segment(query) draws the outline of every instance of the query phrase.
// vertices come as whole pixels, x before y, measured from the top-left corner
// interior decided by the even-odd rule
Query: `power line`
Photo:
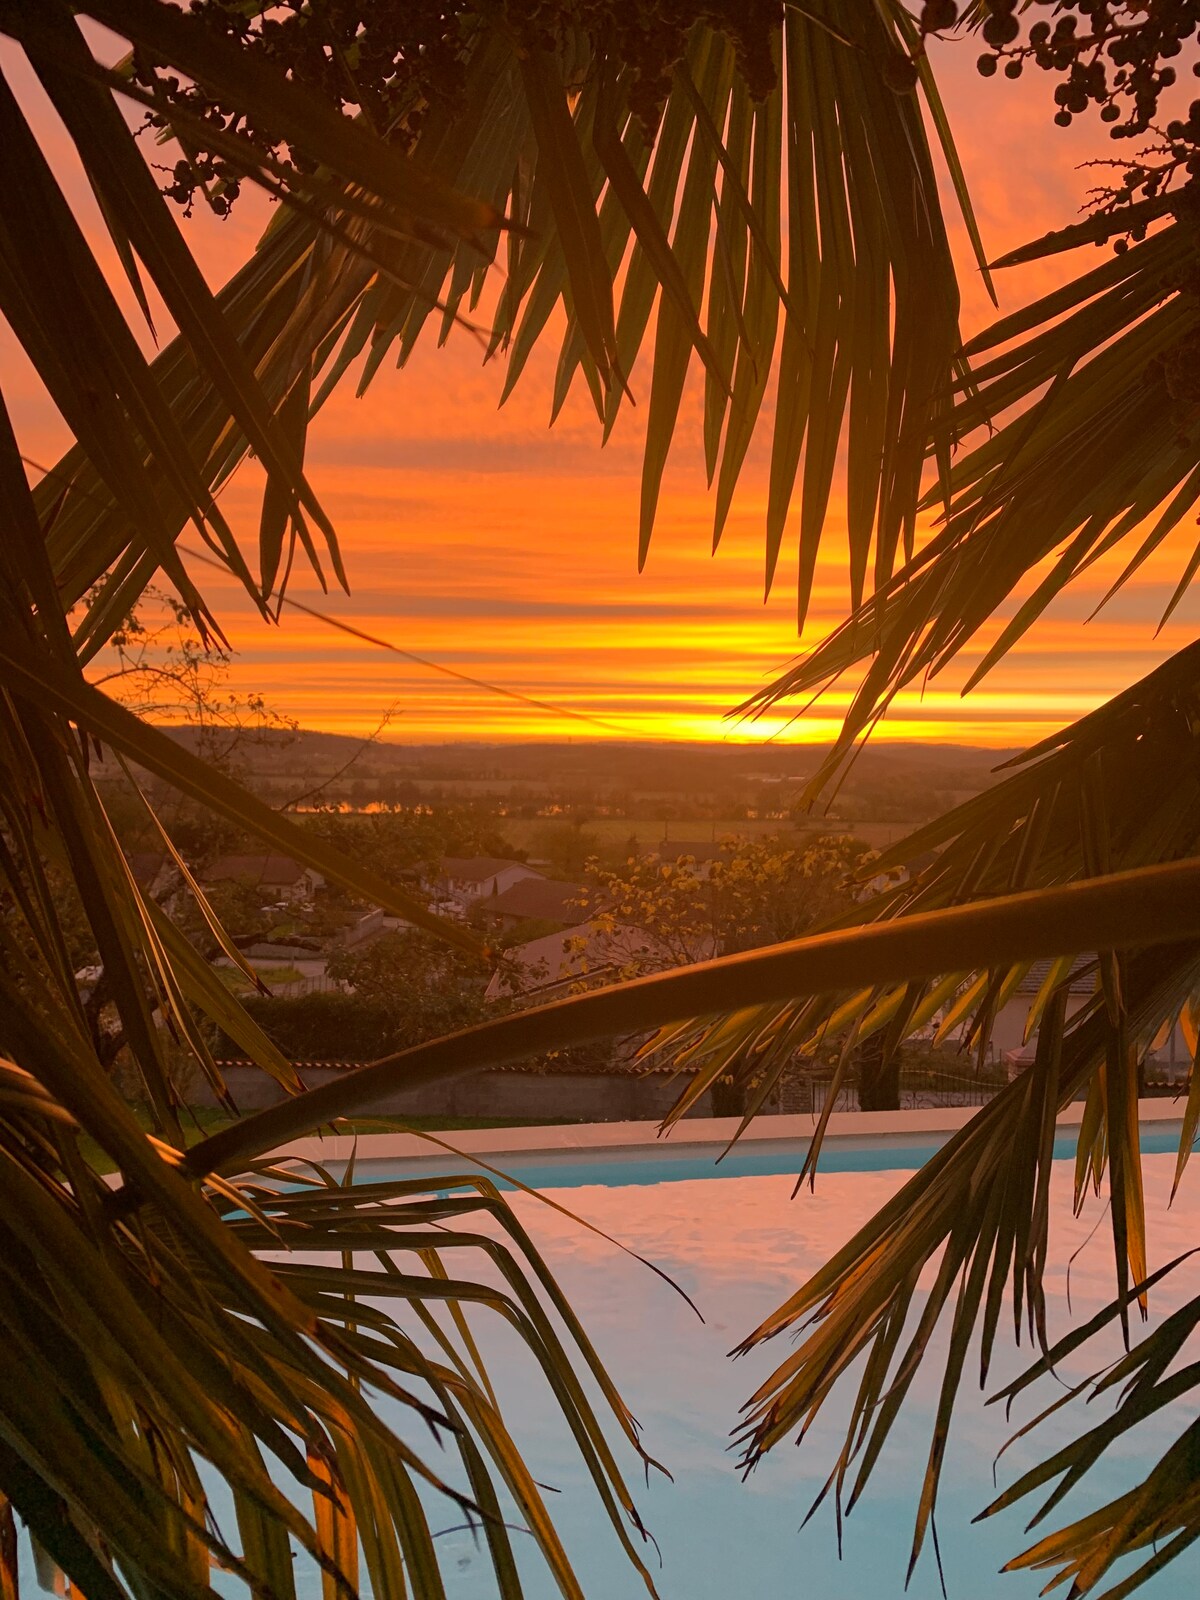
[[[399,646],[392,642],[300,601],[285,593],[281,598],[281,603],[341,632],[471,686],[495,694],[540,711],[585,722],[628,737],[628,731],[591,714],[535,698],[513,689],[478,678]],[[225,571],[229,571],[227,565],[214,556],[180,543],[178,547],[188,557]]]
[[[625,737],[630,737],[630,730],[588,713],[529,696],[520,691],[466,674],[437,661],[404,648],[284,594],[280,598],[280,602],[334,629],[475,688],[494,694],[542,712],[583,722]],[[56,470],[23,455],[22,462],[48,477],[61,479],[68,489],[104,504],[100,498]],[[229,573],[228,565],[214,556],[177,541],[177,547],[190,558]]]

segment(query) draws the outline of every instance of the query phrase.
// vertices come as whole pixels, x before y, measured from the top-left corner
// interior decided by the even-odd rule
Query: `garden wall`
[[[594,1121],[651,1120],[663,1116],[678,1097],[680,1083],[663,1073],[641,1076],[624,1073],[526,1073],[507,1071],[484,1071],[410,1091],[393,1091],[371,1108],[377,1114],[435,1116],[457,1118],[509,1118],[518,1123],[524,1120]],[[286,1095],[266,1074],[253,1067],[228,1066],[222,1069],[236,1104],[244,1112],[275,1104]],[[300,1069],[305,1085],[312,1088],[346,1076],[345,1070],[334,1068]],[[207,1085],[197,1084],[190,1097],[196,1106],[216,1105]],[[709,1093],[702,1095],[692,1115],[712,1116]]]

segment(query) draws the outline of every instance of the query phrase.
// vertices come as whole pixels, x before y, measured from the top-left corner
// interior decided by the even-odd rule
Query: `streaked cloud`
[[[793,545],[786,545],[775,590],[762,598],[767,439],[755,440],[719,552],[711,554],[712,499],[704,490],[699,383],[686,394],[646,571],[636,567],[640,450],[649,379],[645,365],[632,378],[640,406],[628,409],[603,451],[592,406],[579,384],[552,431],[547,428],[557,351],[553,337],[536,352],[512,398],[499,409],[504,363],[482,366],[478,342],[458,329],[442,351],[428,335],[403,374],[386,363],[363,399],[348,384],[330,401],[311,431],[310,475],[339,531],[353,592],[328,595],[298,572],[297,597],[448,666],[651,736],[752,738],[781,734],[783,716],[755,725],[727,721],[726,712],[839,622],[846,606],[844,517],[835,497],[805,638],[796,638]],[[944,678],[898,701],[885,730],[895,736],[1018,744],[1087,711],[1191,638],[1198,610],[1190,599],[1157,639],[1154,624],[1193,540],[1187,528],[1148,563],[1110,611],[1084,625],[1122,561],[1099,563],[965,703],[957,691],[998,629],[993,624]],[[395,706],[394,736],[414,739],[563,737],[579,727],[468,687],[285,610],[280,627],[266,628],[233,584],[198,566],[195,574],[223,619],[238,653],[229,680],[309,725],[365,733]],[[1073,219],[1087,183],[1074,164],[1103,151],[1099,125],[1053,128],[1049,81],[1038,73],[1015,83],[977,78],[970,46],[945,54],[942,86],[990,255]],[[23,444],[37,459],[52,460],[66,440],[35,379],[0,329],[0,350]],[[202,218],[189,228],[211,282],[219,282],[249,248],[264,213],[252,200],[226,225]],[[257,529],[257,472],[248,464],[223,495],[225,511],[252,549]],[[1067,257],[999,279],[1005,308],[1056,284],[1075,265]],[[789,739],[828,739],[850,691],[841,689],[782,734]],[[963,270],[965,328],[979,327],[989,308],[958,223],[952,225]],[[99,225],[64,136],[47,121],[47,137],[79,207]]]

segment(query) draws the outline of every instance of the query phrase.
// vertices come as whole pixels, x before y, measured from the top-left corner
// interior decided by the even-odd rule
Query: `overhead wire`
[[[541,712],[589,724],[624,737],[631,737],[631,730],[587,712],[530,696],[520,691],[460,671],[436,660],[412,651],[299,600],[288,594],[279,596],[280,606],[285,605],[329,627],[477,689],[497,695]],[[176,540],[178,549],[188,558],[216,568],[233,576],[227,564],[214,555]],[[90,498],[98,498],[57,471],[23,454],[22,461],[46,477],[62,479],[70,490]]]
[[[589,713],[532,697],[520,691],[479,678],[412,651],[299,600],[286,593],[280,597],[280,606],[285,605],[336,630],[478,689],[501,696],[540,711],[585,722],[628,737],[628,730]],[[181,542],[178,547],[185,556],[227,571],[228,567],[216,557]]]

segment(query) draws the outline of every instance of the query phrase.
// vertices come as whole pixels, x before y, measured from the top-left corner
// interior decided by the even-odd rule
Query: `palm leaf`
[[[1067,982],[1074,963],[1062,953],[1036,996],[1028,1030],[1038,1029],[1036,1061],[969,1123],[845,1249],[749,1338],[749,1346],[790,1327],[812,1327],[804,1343],[753,1396],[742,1440],[750,1463],[788,1434],[804,1432],[859,1354],[867,1357],[846,1437],[827,1486],[845,1512],[860,1498],[940,1319],[950,1322],[950,1348],[918,1512],[914,1563],[933,1517],[946,1437],[971,1336],[980,1334],[985,1381],[1007,1286],[1017,1323],[1045,1345],[1042,1279],[1050,1234],[1048,1182],[1056,1113],[1073,1099],[1087,1098],[1077,1149],[1076,1196],[1107,1178],[1121,1320],[1144,1293],[1146,1243],[1137,1124],[1138,1062],[1157,1036],[1190,1013],[1200,972],[1195,942],[1185,941],[1153,961],[1135,953],[1113,957],[1096,923],[1086,949],[1098,953],[1096,989],[1067,1022]],[[1113,701],[1009,763],[1005,780],[894,845],[863,869],[863,875],[887,873],[932,853],[928,866],[847,914],[846,933],[858,938],[946,916],[964,901],[980,913],[1019,889],[1035,904],[1054,887],[1107,881],[1095,874],[1153,871],[1156,863],[1194,859],[1200,842],[1200,798],[1192,755],[1200,678],[1198,648],[1188,647]],[[780,1003],[745,1008],[726,1021],[665,1028],[659,1046],[700,1068],[671,1116],[679,1116],[700,1085],[731,1074],[759,1098],[786,1067],[844,1039],[846,1049],[876,1031],[894,1048],[907,1031],[942,1017],[941,1029],[980,1043],[996,1007],[1030,969],[1028,950],[1013,962],[949,958],[940,976],[913,961],[889,983],[815,993],[806,985]],[[1195,1536],[1187,1434],[1141,1488],[1041,1542],[1013,1564],[1051,1566],[1084,1589],[1099,1583],[1118,1558],[1141,1549],[1146,1528],[1175,1554]],[[1122,1404],[1111,1422],[1022,1478],[994,1510],[1063,1472],[1062,1493],[1089,1468],[1099,1451],[1142,1420],[1140,1406]],[[905,1351],[898,1343],[921,1271],[944,1248],[940,1276]],[[1192,1150],[1197,1093],[1194,1068],[1177,1161],[1177,1183]],[[1155,1389],[1149,1408],[1192,1388],[1200,1375],[1191,1367],[1176,1389]],[[828,1102],[803,1168],[814,1175],[828,1116]],[[1157,1333],[1145,1342],[1146,1360],[1166,1361]],[[1141,1582],[1161,1565],[1157,1555],[1136,1569]],[[1031,1377],[1057,1360],[1066,1346],[1043,1357]],[[1130,1577],[1109,1592],[1122,1595],[1136,1584]]]
[[[707,455],[722,528],[779,351],[766,566],[773,572],[800,482],[799,593],[806,602],[843,435],[848,446],[852,584],[900,627],[839,637],[821,660],[883,648],[861,708],[873,709],[922,648],[939,661],[1004,584],[936,562],[1038,488],[1051,530],[1080,496],[1079,562],[1149,506],[1182,507],[1190,478],[1155,450],[1162,411],[1132,390],[1138,359],[1125,329],[1166,344],[1186,330],[1172,301],[1157,307],[1143,257],[1053,311],[1067,333],[992,361],[969,383],[955,354],[957,299],[918,102],[886,86],[912,25],[889,3],[833,23],[825,2],[792,8],[767,42],[777,81],[748,96],[726,36],[698,22],[655,125],[631,118],[633,67],[573,26],[546,45],[485,24],[464,29],[465,108],[426,107],[419,134],[388,143],[159,0],[6,6],[0,28],[23,47],[80,152],[126,275],[155,285],[182,332],[153,363],[145,361],[15,98],[0,81],[0,304],[77,440],[31,497],[6,417],[0,441],[0,497],[12,535],[0,552],[0,796],[3,812],[0,1039],[15,1069],[0,1075],[2,1433],[0,1492],[87,1594],[207,1593],[214,1562],[260,1593],[293,1593],[292,1549],[304,1551],[330,1594],[354,1591],[360,1558],[374,1591],[443,1592],[428,1497],[441,1494],[481,1520],[500,1593],[520,1592],[495,1484],[506,1485],[563,1593],[578,1591],[538,1490],[512,1444],[467,1306],[516,1328],[555,1396],[618,1538],[636,1563],[639,1523],[584,1383],[597,1385],[630,1446],[633,1426],[573,1318],[560,1338],[541,1303],[564,1304],[494,1192],[314,1184],[284,1193],[276,1172],[246,1170],[284,1139],[418,1083],[606,1034],[670,1027],[725,1009],[719,1047],[784,1057],[819,1033],[885,1031],[890,1042],[947,999],[947,975],[975,974],[979,1030],[1016,971],[1035,957],[1098,950],[1103,988],[1067,1028],[1060,989],[1046,995],[1036,1070],[1002,1094],[760,1336],[815,1310],[817,1330],[758,1397],[745,1440],[752,1459],[821,1403],[859,1350],[869,1352],[851,1434],[831,1484],[860,1493],[940,1312],[953,1306],[952,1343],[913,1555],[934,1512],[941,1453],[972,1326],[994,1338],[1004,1284],[1040,1335],[1047,1171],[1056,1107],[1096,1081],[1080,1145],[1080,1182],[1109,1171],[1119,1272],[1138,1278],[1143,1244],[1131,1077],[1139,1048],[1196,986],[1200,869],[1182,856],[1191,801],[1138,831],[1087,740],[1045,758],[1080,795],[1075,836],[1043,792],[985,841],[964,821],[937,875],[870,925],[582,996],[429,1044],[241,1123],[183,1154],[178,1072],[205,1053],[193,1011],[229,1006],[180,951],[178,930],[132,884],[87,765],[96,740],[412,920],[419,908],[259,807],[87,685],[82,672],[161,566],[205,629],[218,628],[174,547],[189,521],[269,613],[297,546],[342,578],[335,536],[302,477],[307,417],[361,358],[360,387],[392,352],[405,361],[434,309],[444,333],[479,294],[507,212],[509,280],[492,336],[517,371],[561,303],[567,324],[554,405],[581,370],[611,429],[656,308],[642,543],[694,353],[705,363]],[[184,147],[206,147],[285,202],[254,257],[218,296],[207,295],[161,198],[151,192],[114,94],[159,113]],[[108,27],[218,96],[251,105],[304,157],[303,172],[235,131],[213,129],[94,60],[75,16]],[[121,1038],[155,1118],[147,1138],[104,1069],[97,1020],[79,1002],[52,874],[69,878],[101,954]],[[955,468],[943,541],[914,559],[915,507],[927,451],[1049,382],[1036,412]],[[1130,451],[1106,464],[1122,510],[1109,520],[1083,468],[1048,485],[1045,461],[1093,421],[1101,386],[1133,401]],[[250,449],[267,467],[255,578],[213,498]],[[241,1548],[228,1546],[207,1512],[201,1462],[232,1489]],[[945,1244],[936,1291],[906,1350],[900,1340],[921,1267]],[[115,1196],[84,1158],[86,1136],[118,1171]],[[446,1447],[436,1459],[407,1442],[428,1426]],[[99,585],[72,639],[65,610]],[[441,1266],[450,1241],[482,1271]],[[1103,1549],[1134,1538],[1122,1512]]]
[[[1101,558],[1124,546],[1130,552],[1102,604],[1123,587],[1200,500],[1200,475],[1186,369],[1200,332],[1188,287],[1194,253],[1192,224],[1181,216],[1127,250],[1019,311],[1000,319],[964,348],[975,365],[945,420],[944,446],[989,425],[989,434],[956,462],[948,476],[949,502],[941,525],[920,551],[804,659],[738,709],[753,717],[794,696],[810,696],[856,665],[868,663],[823,778],[843,762],[855,739],[872,727],[900,688],[947,666],[1043,562],[1050,568],[1022,600],[967,681],[968,691],[1019,641],[1056,597]],[[1001,266],[1103,239],[1139,222],[1138,206],[1065,230],[1003,260]],[[1193,552],[1163,612],[1164,623],[1186,592],[1200,561]]]
[[[296,1553],[320,1571],[326,1592],[353,1593],[360,1551],[375,1592],[443,1590],[433,1529],[439,1495],[482,1525],[500,1594],[521,1592],[494,1482],[507,1484],[562,1592],[579,1591],[536,1484],[514,1449],[489,1380],[458,1353],[481,1353],[458,1307],[483,1303],[517,1328],[560,1404],[621,1545],[641,1565],[627,1530],[632,1502],[574,1365],[598,1386],[631,1444],[629,1420],[587,1342],[557,1335],[528,1284],[553,1281],[524,1243],[504,1256],[504,1294],[459,1277],[399,1274],[399,1317],[358,1305],[339,1250],[318,1285],[265,1264],[289,1231],[268,1198],[218,1179],[196,1185],[181,1169],[180,1077],[197,1061],[221,1093],[197,1017],[219,1018],[265,1067],[289,1081],[291,1071],[211,974],[163,909],[143,898],[126,866],[88,767],[97,739],[280,844],[279,821],[247,795],[88,686],[80,669],[161,564],[202,626],[215,626],[173,550],[189,517],[263,601],[288,533],[316,555],[307,522],[333,538],[300,474],[304,408],[294,400],[311,358],[288,332],[294,318],[316,336],[316,359],[355,305],[355,288],[338,302],[338,268],[373,258],[348,238],[368,210],[381,238],[410,234],[414,214],[452,230],[478,227],[496,217],[285,86],[248,80],[238,53],[204,38],[173,5],[7,7],[0,25],[21,40],[78,145],[127,268],[144,268],[185,331],[153,369],[143,359],[6,83],[0,83],[4,182],[0,187],[0,292],[5,310],[79,441],[58,473],[31,496],[7,415],[0,404],[0,498],[8,531],[0,561],[0,617],[16,675],[0,696],[0,1048],[0,1209],[2,1582],[15,1574],[7,1536],[15,1509],[45,1555],[89,1595],[212,1594],[210,1570],[223,1567],[255,1594],[292,1594]],[[114,24],[187,69],[266,96],[272,115],[287,116],[318,177],[294,182],[293,208],[222,302],[210,299],[109,95],[123,80],[98,69],[75,27],[73,11]],[[269,468],[261,583],[252,581],[211,494],[251,444]],[[100,954],[116,1032],[80,1002],[63,924],[68,898],[79,906]],[[339,180],[363,177],[370,158],[376,186],[346,198],[348,221],[330,228],[307,201]],[[407,1323],[431,1299],[451,1310],[441,1343],[454,1358],[430,1360]],[[156,1132],[148,1137],[114,1085],[106,1039],[140,1081]],[[200,1467],[207,1466],[232,1493],[241,1548],[230,1546],[212,1515]],[[111,1190],[90,1164],[96,1150],[139,1195],[137,1218],[110,1216]],[[330,874],[421,919],[424,907],[330,857]],[[387,1207],[372,1244],[391,1275],[404,1244]],[[101,593],[74,641],[65,626],[71,600],[98,579]],[[495,1239],[460,1231],[458,1263],[474,1248],[496,1263]],[[327,1205],[353,1228],[360,1197],[340,1190]],[[264,1222],[268,1245],[239,1236],[237,1217]],[[412,1258],[423,1261],[437,1213],[424,1215]],[[320,844],[283,821],[290,845],[306,856]],[[508,1213],[494,1193],[480,1201],[492,1230]],[[406,1439],[432,1427],[441,1449],[417,1451]],[[384,1422],[371,1396],[391,1401],[396,1421]],[[311,1517],[298,1510],[301,1490],[314,1495]]]
[[[924,449],[936,432],[953,372],[958,297],[918,100],[885,87],[888,62],[904,49],[908,18],[890,5],[863,11],[851,40],[829,29],[822,5],[788,11],[776,36],[777,81],[747,113],[745,85],[731,86],[733,47],[709,24],[697,23],[656,127],[640,128],[624,111],[634,68],[576,31],[555,55],[482,25],[466,36],[464,112],[451,116],[433,105],[411,147],[377,174],[372,205],[360,201],[368,134],[290,86],[266,82],[257,60],[225,61],[202,29],[158,0],[98,4],[87,13],[115,28],[148,28],[156,53],[221,95],[259,94],[264,118],[324,164],[307,181],[234,137],[221,144],[221,157],[287,199],[292,213],[269,228],[257,257],[212,303],[182,263],[174,223],[150,202],[137,152],[120,146],[109,90],[138,98],[138,86],[89,62],[65,7],[18,9],[12,26],[60,103],[122,243],[161,291],[185,335],[150,365],[167,416],[183,418],[199,484],[216,489],[251,448],[269,469],[258,593],[277,583],[283,514],[320,570],[308,523],[320,531],[339,578],[337,544],[300,474],[304,430],[283,407],[309,381],[315,408],[364,354],[359,391],[392,349],[406,362],[432,309],[443,305],[443,332],[495,253],[495,225],[510,210],[530,231],[514,241],[492,347],[512,340],[508,389],[559,302],[568,320],[555,411],[580,365],[593,377],[608,431],[635,373],[655,296],[661,292],[660,324],[680,317],[682,341],[656,340],[648,392],[672,393],[698,351],[713,395],[734,396],[723,419],[711,405],[709,455],[717,480],[716,535],[725,522],[774,362],[779,309],[787,311],[783,354],[821,342],[833,361],[827,381],[795,382],[795,355],[779,371],[767,569],[774,572],[803,449],[802,571],[809,570],[820,535],[844,423],[848,440],[857,592],[878,525],[877,578],[887,579],[898,540],[908,541]],[[165,496],[158,482],[174,457],[158,453],[103,475],[78,450],[60,464],[43,496],[57,574],[75,600],[104,578],[100,598],[80,627],[80,647],[95,651],[147,579],[153,556],[143,534],[131,542],[128,500],[135,480],[156,494],[173,532],[199,517],[245,583],[251,582],[234,543],[198,487]],[[652,527],[658,477],[674,428],[675,406],[651,404],[643,494],[643,549]],[[814,231],[818,190],[822,207],[853,211],[854,245]],[[814,71],[820,82],[802,133],[782,113]],[[153,104],[184,140],[203,141],[185,105]],[[788,189],[788,284],[780,263],[780,195]],[[714,227],[719,258],[735,264],[718,289],[707,259]],[[715,341],[700,319],[713,296],[723,333]],[[694,200],[672,230],[676,193],[690,182]],[[701,62],[724,66],[706,90],[700,83]],[[432,240],[405,218],[444,230]],[[648,179],[630,153],[651,155]],[[749,254],[744,279],[736,263],[744,242]],[[78,489],[59,507],[64,482]]]
[[[1106,1600],[1130,1594],[1200,1536],[1200,1509],[1194,1487],[1198,1427],[1193,1421],[1167,1449],[1142,1482],[1099,1509],[1039,1541],[1008,1564],[1009,1568],[1057,1568],[1055,1582],[1070,1580],[1081,1594],[1104,1579],[1119,1559],[1138,1555],[1153,1544],[1154,1552],[1104,1592]],[[1189,1395],[1199,1375],[1194,1362],[1168,1372],[1200,1321],[1200,1300],[1192,1298],[1104,1372],[1076,1386],[1059,1404],[1085,1393],[1092,1399],[1122,1387],[1117,1408],[1103,1421],[1025,1473],[982,1513],[990,1516],[1059,1478],[1032,1520],[1041,1522],[1108,1449],[1171,1403]],[[1083,1349],[1100,1329],[1125,1314],[1125,1299],[1117,1299],[1080,1329],[1058,1342],[995,1399],[1011,1398],[1068,1354]],[[1135,1288],[1141,1295],[1187,1259],[1186,1255],[1171,1262]],[[1026,1435],[1044,1418],[1045,1413],[1020,1431]]]

